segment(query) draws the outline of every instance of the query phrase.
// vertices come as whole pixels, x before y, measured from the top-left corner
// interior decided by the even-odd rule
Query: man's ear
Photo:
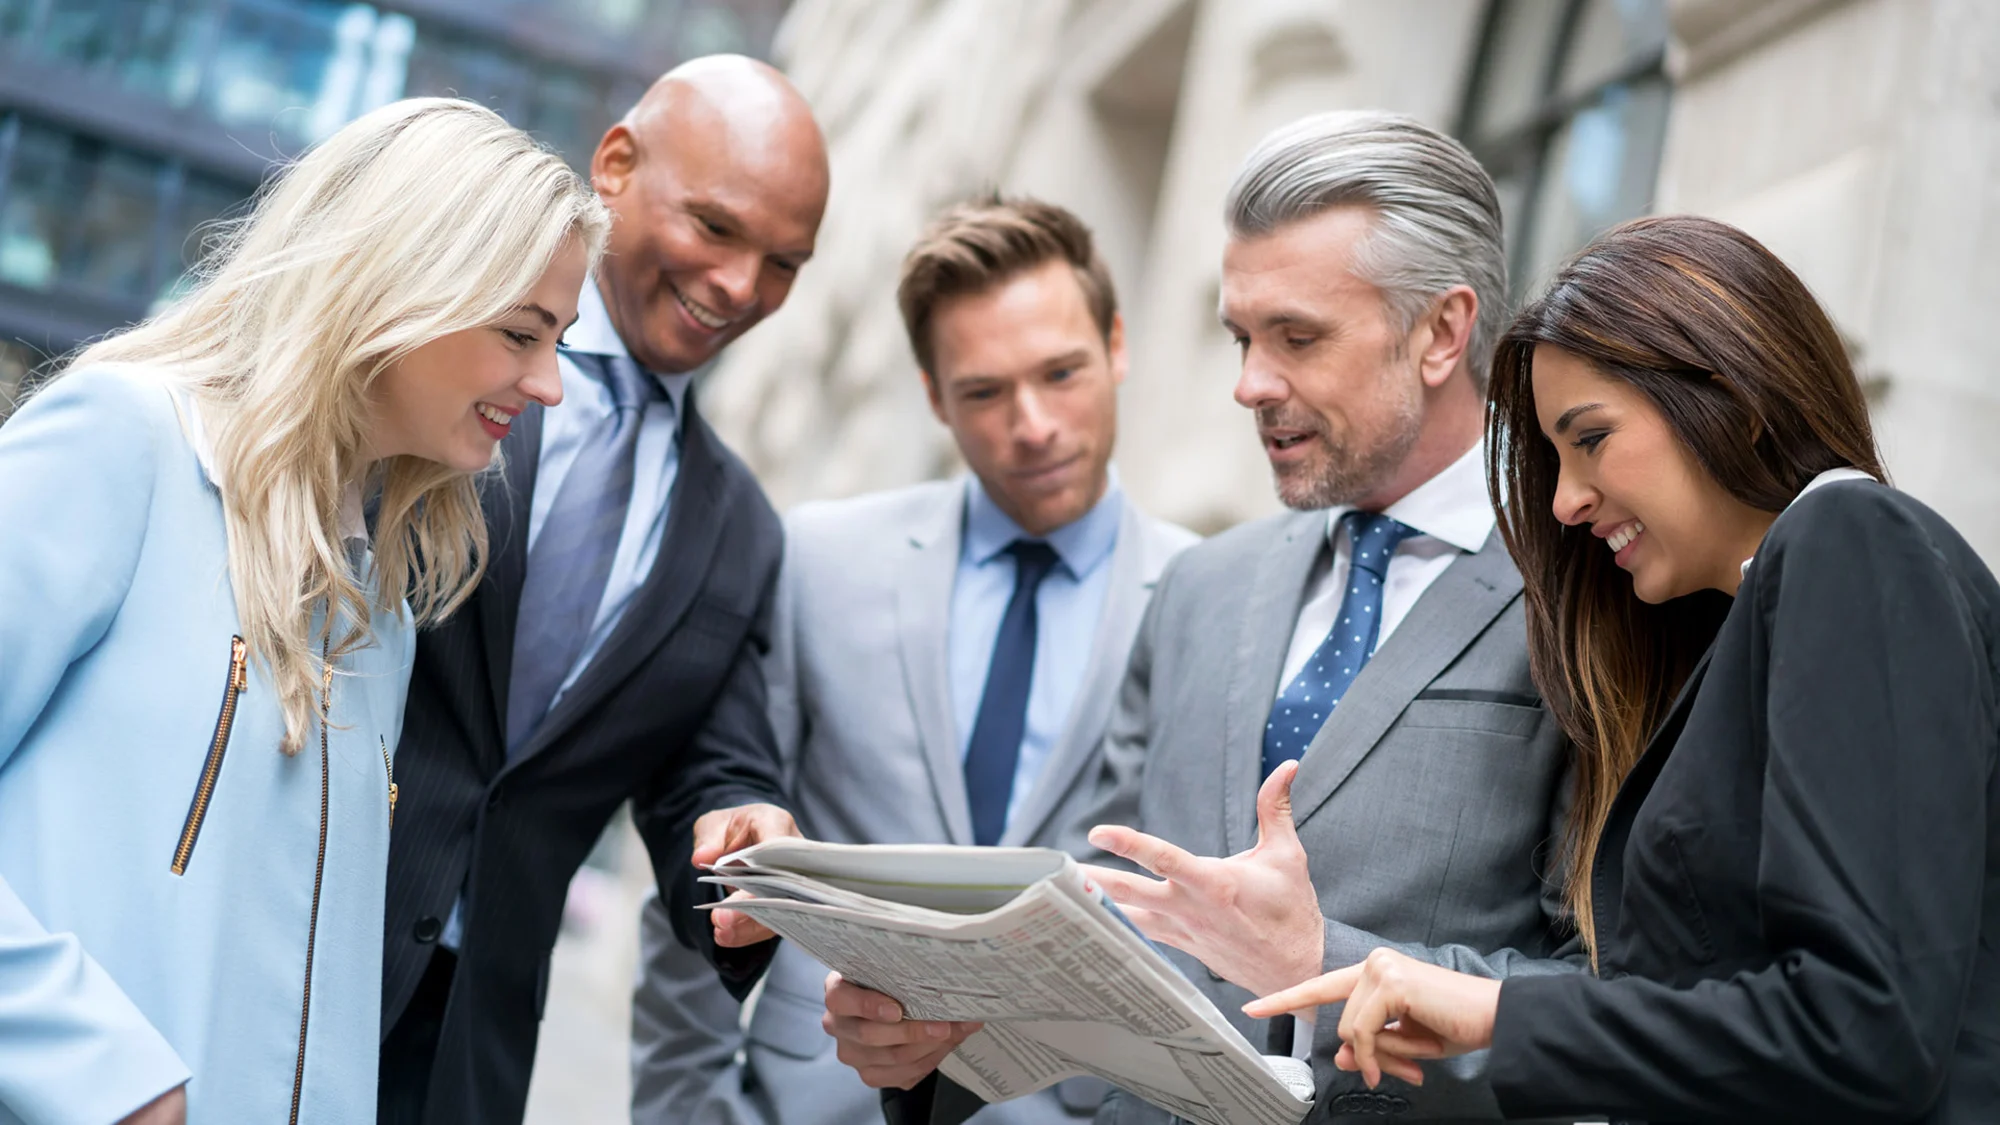
[[[1106,341],[1107,355],[1114,384],[1122,384],[1128,372],[1128,357],[1122,313],[1114,313]]]
[[[1460,364],[1469,347],[1472,333],[1477,322],[1479,298],[1470,287],[1461,285],[1448,289],[1434,301],[1430,310],[1419,320],[1413,341],[1418,350],[1420,375],[1427,387],[1441,387]]]
[[[630,183],[639,162],[639,153],[636,138],[628,125],[621,122],[612,126],[605,134],[593,155],[590,171],[592,185],[601,197],[614,198],[622,193]]]

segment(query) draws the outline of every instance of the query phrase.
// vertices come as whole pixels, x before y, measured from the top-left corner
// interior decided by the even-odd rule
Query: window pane
[[[198,264],[211,248],[213,238],[218,232],[208,225],[216,220],[235,214],[252,189],[190,174],[183,186],[178,204],[168,222],[166,231],[168,268],[156,298],[161,301],[171,300],[182,289],[186,272]]]
[[[46,288],[55,281],[65,196],[64,183],[68,173],[69,147],[67,135],[23,124],[16,143],[11,174],[0,215],[0,280],[32,288]]]
[[[213,16],[204,0],[154,0],[126,5],[127,34],[115,63],[122,86],[151,95],[178,107],[192,103],[200,84],[202,47],[211,32]]]
[[[253,129],[272,129],[292,144],[313,139],[315,125],[327,117],[345,119],[356,82],[351,76],[343,88],[338,70],[331,73],[343,17],[351,8],[372,23],[372,11],[365,6],[333,3],[328,0],[292,0],[282,5],[266,0],[235,0],[219,33],[206,97],[208,112],[225,124]],[[360,20],[348,17],[349,40]],[[323,98],[331,105],[321,110]]]
[[[1537,204],[1529,252],[1516,283],[1523,292],[1536,292],[1554,267],[1596,235],[1623,220],[1641,215],[1650,207],[1665,128],[1668,92],[1665,80],[1655,77],[1630,86],[1610,86],[1593,105],[1577,114],[1555,139]]]
[[[579,167],[587,166],[599,140],[612,121],[605,91],[579,74],[564,69],[544,72],[525,122],[528,131],[560,152],[570,163]]]
[[[433,95],[461,97],[485,104],[511,119],[518,119],[516,104],[531,81],[525,65],[510,54],[497,49],[446,38],[425,35],[420,29],[410,54],[406,90],[411,95]]]
[[[113,32],[120,24],[126,5],[122,0],[69,0],[59,4],[51,4],[36,44],[42,54],[85,65],[105,61],[111,57]]]
[[[1533,113],[1540,102],[1562,13],[1569,0],[1498,0],[1490,37],[1482,46],[1484,72],[1471,106],[1471,131],[1474,139],[1489,139],[1523,124]]]
[[[0,38],[17,39],[25,36],[38,6],[38,0],[0,0]]]
[[[132,155],[98,150],[75,162],[72,202],[80,197],[74,225],[59,261],[64,280],[79,282],[90,288],[126,296],[148,297],[154,254],[160,163]]]
[[[1582,10],[1564,66],[1560,89],[1566,95],[1582,94],[1640,60],[1655,56],[1664,49],[1668,35],[1668,21],[1662,0],[1588,0]]]

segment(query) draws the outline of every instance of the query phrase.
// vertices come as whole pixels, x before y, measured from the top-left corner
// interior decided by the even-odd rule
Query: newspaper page
[[[757,895],[730,902],[854,982],[896,998],[911,1018],[985,1023],[941,1067],[948,1076],[990,1103],[1019,1097],[1070,1077],[1092,1074],[1193,1122],[1203,1125],[1296,1125],[1311,1105],[1310,1070],[1290,1059],[1266,1059],[1092,887],[1069,855],[1050,849],[838,845],[784,839],[725,856],[710,879]]]

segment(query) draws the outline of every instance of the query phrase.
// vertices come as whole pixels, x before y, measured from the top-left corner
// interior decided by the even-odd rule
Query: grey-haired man
[[[1183,553],[1162,578],[1136,644],[1104,755],[1116,796],[1096,811],[1092,842],[1165,878],[1102,871],[1107,888],[1253,1042],[1312,1058],[1319,1090],[1313,1119],[1498,1119],[1480,1056],[1430,1065],[1421,1087],[1389,1078],[1375,1091],[1331,1064],[1339,1045],[1332,1019],[1310,1028],[1248,1020],[1237,1011],[1247,999],[1358,961],[1379,945],[1484,975],[1572,971],[1582,963],[1552,873],[1567,788],[1565,747],[1528,674],[1520,579],[1497,534],[1484,483],[1483,390],[1504,314],[1505,278],[1499,208],[1491,180],[1459,144],[1407,117],[1326,113],[1276,131],[1250,153],[1230,192],[1220,315],[1243,355],[1235,399],[1252,412],[1282,500],[1294,512],[1242,526]],[[883,1089],[891,1122],[960,1121],[973,1103],[931,1070],[956,1040],[926,1024],[885,1019],[882,996],[831,981],[826,1022],[847,1062]],[[1163,1120],[1137,1099],[1113,1097],[1098,1121]]]

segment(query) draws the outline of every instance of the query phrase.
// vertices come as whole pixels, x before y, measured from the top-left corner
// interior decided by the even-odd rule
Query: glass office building
[[[483,101],[584,167],[601,133],[657,75],[681,59],[722,50],[765,55],[786,0],[178,0],[0,0],[0,418],[20,385],[44,359],[141,317],[173,289],[201,251],[201,225],[232,210],[252,192],[270,167],[377,105],[408,95],[453,94]]]

